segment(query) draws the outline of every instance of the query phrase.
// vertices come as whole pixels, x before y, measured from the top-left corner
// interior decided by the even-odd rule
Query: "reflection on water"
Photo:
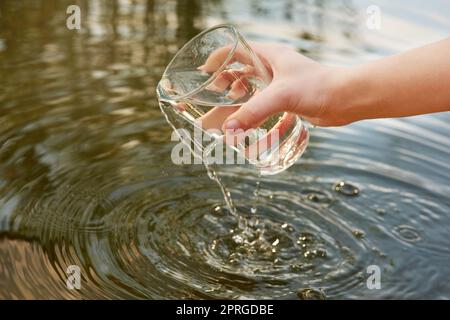
[[[65,11],[71,1],[0,1],[0,298],[316,298],[450,298],[450,287],[448,283],[450,256],[448,233],[450,223],[449,114],[440,114],[405,119],[366,121],[342,128],[312,130],[310,148],[296,165],[283,174],[262,179],[257,202],[253,204],[256,176],[248,167],[225,167],[221,172],[240,212],[248,217],[248,234],[240,238],[238,221],[225,208],[219,187],[209,180],[202,166],[175,166],[170,159],[170,131],[157,105],[154,88],[166,65],[178,48],[198,31],[213,24],[226,21],[236,23],[249,39],[289,42],[304,53],[323,62],[348,65],[415,46],[448,34],[448,4],[438,0],[405,7],[406,1],[382,1],[383,29],[374,32],[364,27],[366,1],[219,1],[79,1],[82,12],[82,31],[68,31],[65,26]],[[382,270],[382,290],[368,290],[366,267],[375,264]],[[81,290],[66,289],[66,267],[77,264],[81,269]],[[256,213],[249,212],[256,205]]]

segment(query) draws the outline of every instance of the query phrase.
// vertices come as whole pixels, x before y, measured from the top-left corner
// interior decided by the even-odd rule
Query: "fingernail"
[[[206,68],[205,65],[200,65],[202,66],[197,67],[197,70],[204,71],[205,71]]]
[[[240,121],[236,119],[233,119],[227,122],[226,123],[224,127],[225,130],[233,130],[240,129],[242,126]]]

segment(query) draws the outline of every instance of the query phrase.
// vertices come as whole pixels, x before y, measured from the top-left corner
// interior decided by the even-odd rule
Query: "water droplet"
[[[318,257],[325,258],[327,255],[326,251],[322,249],[317,249],[313,251],[316,256]]]
[[[240,258],[241,260],[241,255],[238,253],[233,253],[229,255],[228,260],[229,263],[232,264],[236,265],[239,264]]]
[[[307,198],[309,201],[318,202],[320,201],[320,199],[318,195],[314,193],[311,193],[307,195]]]
[[[256,183],[256,187],[253,193],[255,197],[258,197],[259,195],[260,187],[260,183],[258,180]]]
[[[212,213],[215,214],[223,214],[224,212],[223,208],[219,205],[216,206],[212,208]]]
[[[294,230],[294,228],[288,224],[287,223],[283,223],[281,226],[281,228],[289,232],[293,232]]]
[[[334,184],[333,188],[335,191],[347,196],[355,196],[359,195],[360,191],[357,187],[349,183],[342,181],[340,181],[335,184]]]
[[[326,251],[321,249],[316,249],[312,250],[308,250],[303,253],[305,254],[303,254],[306,259],[313,259],[317,257],[323,258],[326,257]]]
[[[256,214],[257,212],[257,208],[256,207],[252,207],[250,210],[252,214]]]
[[[208,176],[211,180],[215,180],[216,177],[215,176],[212,171],[207,171]]]
[[[240,235],[234,235],[232,238],[235,243],[238,244],[242,244],[244,241],[243,237]]]
[[[298,298],[302,300],[324,300],[326,299],[326,295],[320,290],[315,289],[311,288],[306,288],[298,291],[297,294]]]
[[[312,234],[308,233],[302,233],[298,238],[298,242],[301,243],[312,243],[314,240],[314,236]]]
[[[364,238],[365,234],[363,231],[357,229],[353,229],[355,230],[352,230],[352,233],[355,237],[360,238]]]
[[[278,238],[272,243],[272,246],[277,246],[279,243],[280,242]]]
[[[290,270],[290,271],[295,272],[302,271],[302,265],[300,264],[292,264],[289,266]]]

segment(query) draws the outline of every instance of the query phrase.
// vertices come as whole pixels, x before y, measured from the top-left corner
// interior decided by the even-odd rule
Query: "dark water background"
[[[450,32],[450,4],[445,1],[377,1],[382,11],[381,30],[369,30],[365,24],[368,1],[236,1],[151,1],[80,1],[83,28],[76,32],[66,29],[66,9],[73,1],[1,0],[0,11],[0,298],[306,298],[310,287],[328,298],[450,298],[450,117],[448,113],[401,119],[365,121],[342,128],[312,128],[310,147],[297,164],[284,173],[262,180],[259,203],[253,204],[256,177],[250,167],[221,167],[221,173],[242,215],[249,216],[251,243],[239,243],[233,235],[237,221],[226,209],[219,187],[208,178],[202,166],[175,166],[171,161],[170,129],[157,106],[155,87],[166,65],[180,46],[203,28],[222,22],[234,22],[248,39],[291,43],[301,52],[327,64],[353,65],[446,37]],[[81,267],[81,290],[68,290],[66,269],[70,264]],[[381,267],[381,290],[369,290],[366,286],[368,265]],[[341,180],[358,188],[360,194],[350,197],[332,187]],[[250,206],[257,205],[258,212],[250,218]]]

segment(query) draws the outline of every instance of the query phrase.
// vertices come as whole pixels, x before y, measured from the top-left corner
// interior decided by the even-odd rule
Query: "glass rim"
[[[218,69],[206,80],[199,86],[189,92],[182,95],[169,95],[169,97],[174,97],[178,99],[186,99],[204,89],[217,78],[217,77],[226,67],[230,61],[234,54],[238,45],[239,41],[239,34],[237,28],[232,24],[225,23],[213,26],[204,30],[195,36],[186,43],[179,49],[175,55],[170,61],[163,73],[163,78],[173,63],[179,56],[183,50],[187,48],[191,44],[206,34],[217,29],[224,28],[231,30],[234,38],[231,49],[226,58]]]

